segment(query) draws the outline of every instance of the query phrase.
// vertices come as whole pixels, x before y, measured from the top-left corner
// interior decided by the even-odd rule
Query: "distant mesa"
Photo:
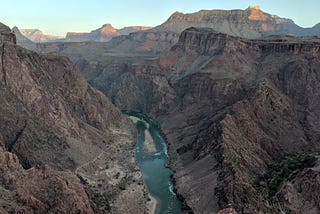
[[[183,14],[185,13],[176,12],[171,15],[166,22],[152,29],[151,31],[162,32],[171,32],[180,33],[184,30],[191,27],[198,27],[211,28],[216,31],[239,37],[254,39],[270,35],[281,35],[306,36],[320,35],[320,27],[317,25],[311,28],[304,28],[297,25],[291,19],[281,18],[275,15],[268,14],[261,10],[260,6],[250,6],[245,10],[203,10],[193,13]]]
[[[56,42],[73,42],[92,41],[105,42],[110,40],[114,37],[122,35],[127,35],[134,32],[148,30],[152,28],[147,26],[132,26],[126,27],[119,29],[114,28],[111,24],[107,23],[102,26],[102,27],[97,29],[90,32],[68,32],[65,38],[58,36],[48,35],[44,34],[41,30],[37,29],[19,29],[17,26],[12,29],[17,35],[17,39],[23,41],[24,44],[27,44],[27,46],[30,46],[31,42],[35,43]]]
[[[27,38],[33,42],[37,43],[44,42],[48,42],[57,40],[63,38],[58,36],[48,35],[44,34],[41,30],[37,29],[20,29],[17,27],[13,27],[16,29],[14,30],[19,30],[20,33]]]
[[[153,27],[143,26],[132,26],[126,27],[119,29],[114,28],[111,24],[107,23],[102,26],[102,27],[97,29],[90,32],[79,33],[75,32],[68,32],[66,36],[65,41],[69,42],[73,42],[92,41],[105,42],[109,41],[114,37],[122,35],[127,35],[134,32],[148,30],[152,28]]]
[[[17,34],[18,40],[20,38],[24,40],[24,41],[29,40],[32,42],[38,43],[41,42],[46,42],[55,41],[62,38],[63,37],[48,35],[44,34],[43,32],[38,29],[20,29],[16,26],[11,29]]]
[[[114,51],[130,52],[151,53],[159,53],[171,47],[177,40],[181,32],[190,27],[203,28],[210,28],[216,31],[230,35],[249,39],[266,38],[277,35],[284,35],[305,37],[316,36],[320,36],[320,23],[311,28],[304,28],[295,24],[293,20],[266,13],[258,6],[250,6],[244,10],[237,9],[233,10],[201,10],[197,12],[184,14],[180,12],[175,12],[163,23],[153,28],[144,26],[131,26],[118,29],[114,27],[109,23],[104,24],[101,27],[90,32],[68,32],[65,38],[51,41],[66,42],[85,42],[89,41],[100,42],[110,42],[108,47]],[[99,47],[94,49],[104,50]],[[30,36],[32,42],[39,42],[33,40]],[[56,46],[54,49],[60,50]],[[26,35],[28,32],[22,32]],[[45,46],[40,49],[46,49]],[[19,37],[17,36],[19,45]]]
[[[12,30],[14,33],[16,37],[17,43],[17,44],[30,50],[34,50],[36,48],[36,44],[28,38],[21,33],[18,27],[16,27],[16,26],[12,28]]]

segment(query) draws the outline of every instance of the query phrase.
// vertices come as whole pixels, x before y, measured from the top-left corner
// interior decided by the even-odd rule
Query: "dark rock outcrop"
[[[16,38],[14,34],[10,29],[10,28],[5,25],[4,24],[0,22],[0,26],[1,40],[0,40],[2,43],[5,42],[16,43]]]

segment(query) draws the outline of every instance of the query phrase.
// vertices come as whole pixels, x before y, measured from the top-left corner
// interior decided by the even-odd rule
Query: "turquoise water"
[[[161,137],[158,123],[145,115],[138,113],[131,113],[125,112],[126,114],[137,117],[141,120],[137,123],[138,135],[138,141],[136,145],[136,159],[142,173],[144,177],[144,181],[151,195],[157,199],[159,203],[158,203],[156,211],[157,214],[181,214],[181,204],[173,190],[173,185],[171,181],[170,176],[172,174],[171,170],[165,167],[169,162],[169,158],[167,150],[167,146],[163,138]],[[144,133],[145,129],[149,129],[151,135],[156,145],[157,152],[151,154],[145,151],[144,150]]]

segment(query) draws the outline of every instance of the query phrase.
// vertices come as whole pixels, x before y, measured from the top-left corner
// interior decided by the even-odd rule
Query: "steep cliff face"
[[[78,64],[88,82],[93,85],[107,95],[112,102],[116,103],[120,109],[129,109],[135,111],[149,112],[158,109],[166,109],[167,101],[174,99],[173,93],[174,93],[161,69],[154,63],[154,60],[143,60],[138,63],[133,63],[129,61],[118,61],[111,59],[103,62],[99,62],[93,61],[94,62],[83,61]]]
[[[8,212],[43,213],[70,212],[91,213],[108,212],[121,213],[127,208],[119,202],[120,198],[131,202],[133,213],[143,213],[145,209],[144,189],[140,172],[134,161],[134,129],[126,118],[111,103],[102,93],[89,86],[74,65],[66,58],[49,55],[40,55],[22,48],[15,44],[15,35],[5,26],[1,26],[0,98],[1,102],[0,109],[0,136],[1,140],[0,161],[1,175],[0,184],[2,209]]]
[[[297,211],[292,201],[282,195],[294,194],[294,201],[307,199],[307,208],[316,209],[318,201],[305,191],[297,195],[294,188],[288,189],[287,185],[299,185],[305,175],[303,168],[294,168],[299,172],[295,178],[284,177],[271,190],[266,187],[264,177],[270,172],[270,166],[291,154],[305,155],[320,150],[318,124],[320,113],[318,109],[319,101],[319,50],[320,44],[315,40],[307,40],[288,37],[272,37],[261,40],[250,40],[219,33],[210,29],[189,28],[182,33],[177,43],[165,54],[157,58],[145,60],[138,63],[127,63],[122,67],[116,64],[112,67],[106,67],[102,62],[80,65],[91,84],[103,90],[115,104],[124,109],[132,109],[149,113],[158,119],[169,144],[169,151],[171,155],[171,167],[175,172],[173,177],[178,193],[195,213],[205,213],[216,212],[231,205],[240,213],[275,213],[282,209],[303,214],[303,210]],[[105,85],[97,76],[107,80]]]
[[[269,164],[282,158],[287,154],[296,153],[306,153],[319,150],[317,120],[320,112],[313,106],[319,103],[319,89],[318,84],[319,72],[317,68],[319,64],[319,43],[303,41],[273,41],[245,40],[206,30],[189,29],[182,34],[177,45],[173,47],[171,52],[161,59],[162,67],[173,72],[171,76],[172,87],[180,98],[180,104],[173,106],[173,113],[159,116],[164,131],[169,141],[173,160],[172,168],[177,171],[174,177],[177,183],[177,189],[186,199],[189,206],[197,213],[214,211],[229,204],[233,204],[238,212],[243,213],[249,212],[254,213],[260,212],[267,213],[277,212],[278,204],[266,203],[269,199],[257,190],[256,183],[267,173]],[[310,200],[310,207],[317,208],[317,202]],[[296,197],[309,197],[303,194]]]
[[[166,22],[152,29],[154,31],[167,31],[179,33],[188,28],[193,27],[211,28],[217,31],[231,35],[247,38],[258,38],[265,35],[282,34],[291,34],[297,36],[307,36],[320,35],[317,26],[310,28],[303,28],[295,24],[292,20],[283,18],[263,12],[259,7],[250,7],[245,10],[202,10],[194,13],[186,14],[176,12],[172,14]]]

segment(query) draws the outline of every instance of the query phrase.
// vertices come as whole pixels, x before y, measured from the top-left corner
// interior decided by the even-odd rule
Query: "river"
[[[144,181],[150,194],[157,200],[156,214],[181,214],[181,204],[173,190],[173,185],[170,178],[172,171],[166,167],[170,160],[168,155],[167,146],[163,138],[161,137],[159,124],[151,118],[143,114],[134,112],[125,112],[127,115],[135,117],[139,119],[137,123],[138,135],[138,141],[136,145],[136,159],[144,178]],[[145,131],[147,128],[150,133],[156,146],[156,151],[151,153],[144,149],[145,137]]]

